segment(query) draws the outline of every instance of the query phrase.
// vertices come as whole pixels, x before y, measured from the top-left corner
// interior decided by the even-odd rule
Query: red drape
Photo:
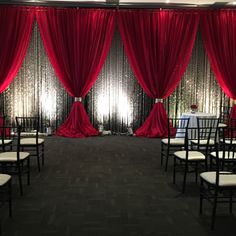
[[[189,61],[194,43],[199,21],[199,15],[193,11],[165,10],[121,10],[118,15],[118,21],[119,29],[130,64],[140,84],[149,97],[161,99],[168,97],[174,90],[180,81]],[[144,123],[135,133],[137,136],[158,137],[163,137],[167,135],[167,115],[162,103],[158,102],[154,106],[152,111]]]
[[[32,8],[20,7],[4,6],[0,8],[0,43],[1,47],[0,52],[0,93],[2,93],[10,84],[16,75],[22,63],[26,53],[29,43],[31,36],[32,29],[34,18],[34,11]]]
[[[114,10],[92,9],[68,9],[44,8],[36,13],[37,19],[43,42],[51,62],[59,79],[67,91],[72,96],[81,98],[86,95],[94,83],[100,71],[110,47],[111,41],[114,31]],[[57,131],[57,135],[68,137],[81,137],[97,135],[98,133],[89,121],[86,111],[79,100],[73,103],[71,111],[68,118]]]
[[[233,10],[220,10],[216,11],[209,11],[204,14],[202,18],[201,26],[202,34],[206,51],[213,71],[220,86],[225,93],[231,98],[235,100],[236,98],[236,81],[235,77],[236,73],[236,12]],[[236,118],[236,106],[234,105],[231,110],[230,118]]]

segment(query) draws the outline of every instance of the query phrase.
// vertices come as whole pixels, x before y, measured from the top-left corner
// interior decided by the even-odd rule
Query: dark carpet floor
[[[171,167],[166,173],[160,165],[160,140],[122,136],[107,136],[105,137],[94,137],[83,139],[69,139],[57,137],[46,137],[46,164],[40,173],[38,173],[35,159],[31,163],[32,167],[31,174],[31,186],[24,185],[24,196],[20,196],[16,178],[13,187],[13,219],[8,218],[8,208],[6,204],[1,208],[3,235],[10,236],[69,236],[154,236],[209,236],[213,235],[236,236],[236,217],[228,213],[228,206],[221,205],[217,210],[216,227],[215,231],[210,231],[210,223],[211,205],[205,204],[205,211],[203,216],[199,216],[199,186],[188,180],[186,194],[180,194],[182,176],[180,174],[176,185],[172,185],[172,172]]]

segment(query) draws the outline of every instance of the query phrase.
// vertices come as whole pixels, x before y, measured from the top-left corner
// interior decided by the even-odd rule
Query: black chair
[[[166,159],[165,166],[165,171],[167,171],[169,157],[172,156],[174,151],[179,150],[184,147],[185,143],[186,128],[187,130],[189,123],[189,118],[168,118],[168,137],[161,140],[161,166],[163,163],[164,159]]]
[[[226,168],[232,168],[231,166],[229,167],[229,165],[236,166],[236,120],[231,119],[233,120],[229,121],[228,126],[224,128],[222,133],[222,137],[220,137],[219,141],[220,149],[217,154],[216,152],[212,152],[211,151],[210,156],[214,163],[216,163],[216,155],[218,154],[218,161],[219,161],[221,165],[221,169],[223,170]]]
[[[30,183],[30,160],[29,158],[30,154],[26,152],[21,152],[20,149],[20,137],[21,129],[20,125],[17,129],[16,150],[11,150],[3,152],[0,153],[0,172],[6,174],[13,175],[17,175],[18,177],[20,190],[20,194],[23,195],[22,176],[23,174],[27,174],[27,180],[28,186]],[[6,129],[6,127],[0,127],[0,129]]]
[[[38,171],[40,171],[40,157],[42,160],[42,165],[44,165],[44,139],[40,138],[39,137],[39,117],[16,117],[16,122],[17,126],[21,126],[22,130],[20,143],[21,149],[22,151],[26,150],[30,152],[30,156],[35,156],[37,157]]]
[[[222,128],[226,127],[228,124],[230,117],[231,108],[228,104],[228,106],[226,105],[224,105],[220,107],[219,122],[219,127]]]
[[[206,157],[208,155],[208,151],[212,151],[214,148],[215,141],[217,137],[219,129],[218,130],[219,124],[219,118],[211,118],[201,117],[197,117],[197,134],[195,138],[191,139],[191,142],[190,140],[193,149],[201,150],[201,151],[205,149],[205,153]]]
[[[195,182],[197,183],[198,179],[198,175],[200,171],[208,169],[208,161],[207,157],[210,149],[212,150],[216,140],[218,127],[219,119],[215,118],[203,118],[197,117],[197,128],[192,127],[187,129],[187,134],[185,137],[185,146],[184,150],[175,152],[174,155],[174,161],[173,182],[175,185],[176,181],[176,172],[183,172],[184,176],[183,175],[182,192],[183,194],[185,191],[187,173],[195,173]],[[197,134],[195,138],[195,133]]]
[[[173,184],[176,184],[176,176],[177,172],[179,172],[183,173],[182,192],[183,193],[185,192],[187,176],[187,174],[191,173],[195,173],[195,182],[197,183],[199,171],[202,169],[207,171],[207,159],[204,152],[203,152],[199,150],[194,150],[192,149],[192,145],[190,145],[191,139],[191,133],[195,131],[197,129],[195,128],[188,128],[186,132],[184,150],[182,150],[174,152],[174,159],[173,180]]]
[[[231,165],[227,166],[228,170],[226,171],[222,170],[223,167],[222,164],[225,160],[226,162],[229,156],[231,160],[236,159],[235,147],[230,152],[225,149],[222,145],[219,145],[216,141],[215,146],[215,152],[211,154],[216,161],[216,169],[213,171],[204,172],[200,174],[200,214],[202,214],[203,208],[203,200],[205,199],[209,201],[213,205],[212,209],[211,224],[211,229],[213,230],[215,226],[216,210],[218,203],[229,203],[229,212],[232,213],[232,206],[235,201],[236,181],[236,175],[235,168]],[[232,169],[229,168],[232,167]]]
[[[1,137],[0,142],[0,147],[1,147],[4,152],[7,146],[8,147],[9,147],[11,151],[12,149],[13,140],[12,138],[11,129],[9,126],[8,128],[2,129],[0,129],[0,133]],[[6,116],[0,116],[0,126],[2,127],[6,127]]]
[[[6,174],[0,174],[0,199],[2,203],[7,202],[8,202],[9,208],[9,217],[12,217],[12,199],[11,180],[11,176]],[[0,235],[2,232],[1,221],[0,224]]]

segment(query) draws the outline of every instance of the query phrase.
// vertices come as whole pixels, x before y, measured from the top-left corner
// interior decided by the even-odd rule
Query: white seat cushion
[[[207,145],[207,142],[208,140],[199,140],[200,141],[199,144],[200,145]],[[214,145],[214,143],[215,143],[213,139],[210,139],[209,141],[209,145]],[[198,140],[192,140],[191,141],[192,143],[198,145]]]
[[[16,162],[17,160],[17,152],[2,152],[4,153],[0,153],[0,162]],[[20,160],[24,160],[26,158],[30,155],[28,152],[20,152],[19,158]]]
[[[171,138],[170,141],[170,145],[178,145],[183,146],[185,142],[185,140],[181,138]],[[161,143],[168,144],[168,138],[163,139],[161,141],[163,142]]]
[[[231,173],[229,172],[225,172],[221,171],[222,175],[220,173],[219,178],[219,186],[236,186],[236,174],[231,174],[223,175],[223,173]],[[210,171],[208,172],[204,172],[200,174],[200,177],[209,183],[214,185],[215,183],[216,185],[216,172],[214,171]]]
[[[227,124],[223,123],[219,123],[218,126],[219,128],[223,128],[227,127]]]
[[[225,139],[225,143],[227,144],[231,144],[231,140],[229,139]],[[236,140],[232,140],[232,144],[236,144]],[[224,142],[224,140],[222,139],[219,141]]]
[[[200,152],[196,151],[189,151],[188,154],[188,160],[193,161],[198,161],[205,160],[205,155]],[[177,151],[173,154],[180,159],[185,160],[186,160],[186,151]]]
[[[235,153],[231,151],[227,152],[229,151],[225,151],[225,157],[226,161],[228,159],[233,159],[231,160],[235,159],[236,161],[236,153]],[[223,151],[219,151],[218,153],[218,157],[219,159],[223,159]],[[211,152],[210,155],[216,158],[216,152]]]
[[[11,178],[11,176],[7,174],[0,174],[0,186],[2,186],[8,182]]]
[[[23,138],[20,140],[20,144],[23,145],[36,145],[36,138]],[[40,144],[44,143],[44,139],[39,138],[38,140],[38,144]]]
[[[5,139],[4,142],[4,144],[11,144],[12,142],[13,141],[9,139]],[[2,140],[0,140],[0,145],[2,145]]]

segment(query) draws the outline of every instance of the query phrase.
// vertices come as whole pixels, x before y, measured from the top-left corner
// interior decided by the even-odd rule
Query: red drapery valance
[[[180,81],[189,61],[194,43],[199,21],[199,14],[193,11],[161,10],[120,10],[118,16],[118,21],[119,29],[130,64],[140,84],[149,97],[161,99],[168,97],[174,90]],[[158,137],[162,137],[167,135],[167,115],[162,103],[158,102],[154,106],[152,111],[144,123],[135,133],[137,136]]]
[[[93,127],[89,120],[86,112],[80,101],[88,92],[94,83],[106,58],[111,42],[115,25],[114,18],[115,10],[91,9],[68,9],[44,8],[36,14],[39,27],[43,42],[51,62],[59,79],[71,96],[78,97],[77,101],[73,103],[71,111],[68,118],[57,131],[57,135],[68,137],[81,137],[97,135],[99,133]]]
[[[16,75],[22,63],[27,51],[31,35],[35,12],[32,8],[22,7],[18,7],[4,6],[0,8],[0,43],[1,47],[0,52],[0,93],[2,93],[10,84]]]

